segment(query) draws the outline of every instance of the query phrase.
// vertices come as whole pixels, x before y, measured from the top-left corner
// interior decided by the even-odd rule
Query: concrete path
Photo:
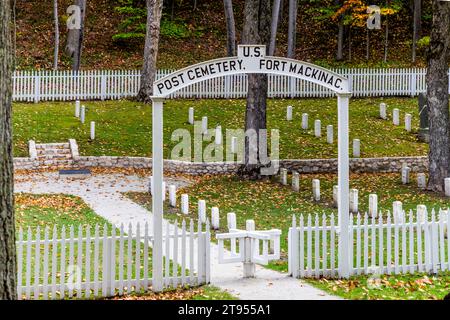
[[[152,213],[122,195],[123,192],[147,192],[149,178],[122,174],[94,175],[85,179],[78,179],[60,178],[57,172],[46,172],[26,176],[16,175],[15,182],[15,192],[21,192],[39,194],[71,194],[81,198],[98,214],[117,227],[122,224],[127,225],[131,223],[134,227],[138,222],[142,225],[148,222],[150,232],[152,228]],[[290,277],[285,274],[257,266],[256,273],[256,278],[248,279],[242,279],[243,270],[242,263],[224,264],[218,264],[218,248],[217,244],[211,244],[211,283],[241,299],[250,300],[254,299],[281,300],[297,299],[302,300],[318,300],[339,299],[311,286],[303,281]],[[166,178],[167,185],[174,184],[178,187],[188,185],[188,181],[177,179]],[[164,231],[169,222],[164,219],[163,224]]]

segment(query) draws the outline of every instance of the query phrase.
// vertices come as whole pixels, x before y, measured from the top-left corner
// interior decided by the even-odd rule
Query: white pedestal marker
[[[186,214],[185,215],[189,214],[189,198],[188,194],[182,194],[181,197],[181,210],[182,214]]]
[[[333,127],[332,125],[328,125],[327,128],[327,143],[332,144],[333,144],[333,137],[334,139],[333,135],[334,135],[333,131]]]
[[[355,158],[359,158],[360,156],[360,140],[358,139],[354,139],[353,142],[353,157]]]
[[[85,106],[83,106],[85,105],[81,106],[80,119],[81,123],[84,124],[85,122]]]
[[[288,106],[287,109],[287,113],[286,115],[287,121],[292,121],[293,115],[293,108],[292,106]]]
[[[316,137],[321,137],[321,120],[315,120],[314,125],[314,133]]]
[[[400,201],[394,201],[393,204],[393,212],[394,222],[397,223],[403,223],[404,221],[404,215],[402,207],[402,202]]]
[[[320,201],[320,180],[316,179],[313,179],[312,182],[313,196],[313,200],[317,202]]]
[[[401,177],[402,175],[402,184],[409,184],[410,180],[410,173],[411,169],[409,167],[406,167],[402,168]]]
[[[194,108],[192,107],[190,107],[188,113],[188,123],[192,125],[194,124]]]
[[[221,126],[217,126],[215,130],[215,144],[217,145],[221,145],[222,143],[222,128]]]
[[[227,225],[228,229],[235,229],[237,228],[236,219],[236,214],[234,212],[230,212],[228,213],[227,214]]]
[[[287,171],[288,173],[287,169],[283,168],[281,168],[280,171],[280,183],[283,185],[287,185]]]
[[[358,213],[358,206],[359,202],[358,195],[358,190],[356,189],[350,189],[349,195],[350,197],[349,201],[350,205],[350,212],[354,213]]]
[[[380,117],[380,118],[385,120],[387,119],[386,104],[384,103],[380,103],[379,107]]]
[[[78,99],[75,103],[75,117],[79,118],[80,116],[80,102]]]
[[[417,205],[417,218],[420,223],[425,223],[423,222],[427,221],[427,209],[425,205]]]
[[[233,153],[237,153],[237,137],[232,137],[231,140],[231,152]]]
[[[423,190],[424,189],[426,188],[426,177],[425,173],[418,173],[417,176],[417,184],[418,188]]]
[[[90,138],[91,140],[95,140],[95,121],[91,121],[90,124]]]
[[[333,188],[333,205],[336,209],[338,206],[338,197],[339,187],[336,185],[334,185]]]
[[[299,192],[300,182],[300,176],[298,172],[294,171],[292,174],[292,188],[295,192]]]
[[[400,124],[400,120],[399,109],[397,108],[396,107],[393,111],[393,124],[397,126]]]
[[[219,228],[220,219],[219,215],[219,211],[218,207],[212,207],[211,212],[211,226],[213,230],[218,230]]]
[[[199,200],[198,203],[198,218],[201,223],[206,223],[206,201],[204,200]]]
[[[176,186],[174,185],[170,185],[169,188],[169,205],[172,207],[176,207]]]
[[[376,218],[378,215],[378,198],[377,194],[370,194],[369,197],[369,215],[374,218]]]
[[[411,132],[412,128],[412,115],[410,114],[406,114],[405,117],[405,127],[406,131]]]
[[[303,113],[302,116],[302,128],[303,130],[307,130],[309,125],[308,124],[308,115],[307,113]]]
[[[202,116],[202,133],[205,134],[207,133],[208,129],[208,119],[205,115],[203,118]]]

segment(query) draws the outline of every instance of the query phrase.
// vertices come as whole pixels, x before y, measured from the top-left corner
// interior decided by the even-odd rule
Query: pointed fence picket
[[[96,225],[93,230],[88,226],[80,226],[76,229],[72,225],[66,232],[66,226],[62,227],[60,233],[56,225],[52,228],[19,230],[17,244],[17,287],[19,299],[52,299],[109,297],[134,292],[141,293],[151,290],[152,278],[151,267],[153,236],[149,234],[148,224],[134,226],[130,224],[126,229],[123,225],[118,229]],[[165,266],[164,283],[166,288],[182,285],[195,286],[208,283],[210,270],[209,266],[210,260],[210,233],[208,223],[206,225],[198,224],[198,230],[194,232],[194,221],[190,222],[189,233],[186,229],[186,222],[183,220],[181,230],[176,223],[175,228],[170,228],[168,223],[163,238],[165,250]]]
[[[367,213],[363,214],[350,214],[349,225],[349,247],[350,275],[373,274],[402,274],[420,272],[434,273],[450,270],[450,210],[440,210],[438,215],[433,208],[430,214],[422,217],[412,211],[403,213],[403,220],[395,218],[393,222],[389,212],[383,217],[380,211],[379,217],[369,217]],[[338,267],[334,256],[339,254],[338,250],[339,226],[335,225],[335,219],[333,214],[328,219],[323,215],[321,220],[318,214],[314,215],[308,214],[306,218],[302,215],[297,219],[294,215],[292,225],[289,231],[289,271],[295,277],[337,277]]]
[[[106,99],[116,100],[136,96],[140,85],[140,70],[85,70],[79,71],[61,70],[39,70],[25,71],[19,70],[14,72],[13,79],[13,101],[20,101],[34,102],[43,101],[62,101]],[[383,69],[363,68],[353,68],[349,69],[334,69],[330,70],[350,79],[350,89],[354,97],[391,96],[414,96],[426,91],[426,68],[387,68]],[[220,78],[215,78],[194,84],[171,95],[172,98],[245,98],[247,93],[247,74],[237,74]],[[319,97],[330,97],[334,96],[333,92],[317,84],[303,80],[270,74],[268,95],[272,98]],[[157,80],[167,75],[176,70],[157,70]]]

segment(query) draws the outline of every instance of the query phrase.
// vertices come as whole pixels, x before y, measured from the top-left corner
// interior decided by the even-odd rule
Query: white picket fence
[[[351,213],[349,230],[350,275],[373,274],[393,274],[422,272],[435,273],[442,271],[450,270],[450,238],[448,232],[450,228],[450,210],[440,210],[438,218],[433,210],[430,215],[419,216],[411,211],[407,214],[403,214],[403,221],[397,220],[393,221],[389,212],[385,218],[370,218],[367,214],[355,216]],[[335,223],[334,214],[328,219],[325,215],[321,217],[317,214],[313,216],[308,215],[306,219],[301,214],[298,224],[294,215],[292,226],[289,230],[289,271],[292,276],[300,278],[317,277],[325,277],[332,278],[338,276],[338,246],[339,228]]]
[[[102,229],[97,225],[91,230],[90,226],[69,227],[58,230],[56,226],[52,229],[48,227],[33,230],[29,227],[26,232],[19,230],[17,246],[17,263],[18,297],[22,299],[58,299],[73,298],[84,299],[106,297],[131,293],[143,293],[152,289],[152,256],[151,251],[153,236],[149,234],[149,228],[147,224],[142,228],[138,223],[135,228],[130,225],[126,229],[122,226],[118,231],[114,228],[109,229],[105,224]],[[163,235],[164,255],[164,287],[193,286],[210,283],[210,235],[209,226],[203,231],[200,223],[195,231],[192,219],[188,226],[183,220],[181,227],[175,226],[170,232],[169,223]]]
[[[15,71],[13,78],[13,100],[33,102],[44,101],[61,101],[107,99],[119,99],[133,97],[137,95],[140,83],[140,70],[87,70],[78,72],[70,71]],[[425,82],[426,68],[410,68],[382,69],[356,68],[354,69],[331,69],[348,78],[350,83],[350,89],[355,97],[380,96],[415,96],[419,93],[427,91]],[[170,97],[174,98],[245,98],[247,93],[247,78],[246,74],[241,74],[204,81],[190,86],[179,91]],[[330,97],[334,96],[333,92],[319,85],[307,81],[276,75],[269,75],[269,97],[283,98],[296,97]],[[169,74],[176,70],[158,70],[157,79]]]

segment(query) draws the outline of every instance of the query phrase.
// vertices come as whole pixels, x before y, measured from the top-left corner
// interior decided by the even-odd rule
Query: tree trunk
[[[2,1],[0,5],[0,110],[0,300],[12,300],[17,299],[16,280],[16,261],[15,232],[13,186],[13,166],[12,143],[12,125],[11,121],[12,109],[11,105],[12,93],[12,86],[11,81],[12,77],[13,61],[10,24],[11,24],[10,9],[10,1]]]
[[[412,62],[414,63],[416,62],[416,58],[417,42],[420,38],[421,28],[421,17],[422,11],[421,4],[421,0],[414,0],[413,16],[413,35],[412,56]]]
[[[336,60],[340,61],[343,60],[343,54],[344,34],[344,26],[342,17],[341,16],[338,20],[338,27],[337,46],[337,51]],[[340,6],[341,5],[341,1],[339,0],[335,0],[335,4],[336,6]]]
[[[389,35],[389,18],[390,17],[386,16],[386,22],[385,37],[384,54],[384,61],[386,64],[388,55]],[[390,1],[388,0],[387,2],[388,8],[390,5]]]
[[[227,55],[230,56],[235,56],[236,54],[236,33],[234,16],[232,0],[223,0],[226,20],[227,34]]]
[[[366,29],[366,60],[368,61],[370,57],[370,38],[369,29]]]
[[[288,32],[288,42],[287,57],[295,59],[296,39],[296,29],[297,23],[296,25],[297,15],[297,8],[298,10],[297,0],[289,0],[289,11]]]
[[[279,21],[280,11],[281,0],[274,0],[273,5],[272,12],[271,31],[269,48],[268,55],[273,56],[274,56],[276,47],[276,40]]]
[[[65,49],[67,55],[72,58],[72,69],[78,71],[80,68],[81,62],[82,46],[84,34],[84,26],[86,6],[86,0],[75,0],[75,4],[80,8],[81,15],[80,16],[81,19],[80,24],[80,29],[69,29],[68,31],[66,48]]]
[[[54,0],[53,2],[54,16],[54,33],[55,31],[54,38],[55,36],[54,43],[54,58],[53,69],[56,70],[58,69],[58,65],[59,47],[59,27],[58,8],[58,0]]]
[[[153,84],[156,78],[157,66],[156,67],[159,44],[160,30],[160,25],[162,12],[163,2],[162,0],[146,0],[147,10],[147,26],[144,53],[140,88],[138,93],[137,100],[142,102],[149,103],[151,102],[151,97],[153,94]]]
[[[267,144],[261,146],[259,142],[260,134],[260,130],[266,129],[267,89],[268,91],[268,78],[266,74],[248,74],[248,87],[245,120],[245,127],[246,133],[253,129],[257,139],[250,139],[246,135],[245,142],[245,152],[244,163],[241,167],[238,173],[241,177],[254,180],[264,178],[261,174],[260,169],[264,166],[261,162],[261,154],[267,155]],[[242,44],[268,44],[270,40],[270,34],[271,0],[246,0],[244,11],[244,25],[242,39]],[[265,147],[265,150],[260,149]]]
[[[430,39],[430,46],[428,52],[428,66],[426,79],[427,85],[427,104],[429,108],[429,131],[430,135],[429,160],[429,174],[428,189],[436,191],[444,191],[444,179],[448,177],[450,163],[449,124],[449,91],[448,61],[450,54],[450,2],[442,2],[438,0],[434,0],[432,5],[433,11],[432,27]]]

